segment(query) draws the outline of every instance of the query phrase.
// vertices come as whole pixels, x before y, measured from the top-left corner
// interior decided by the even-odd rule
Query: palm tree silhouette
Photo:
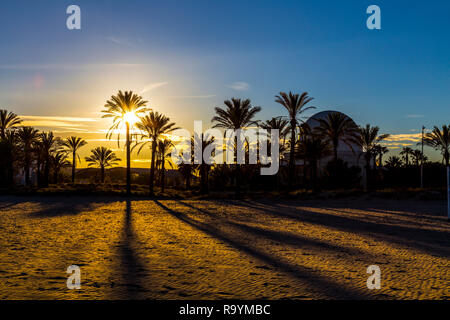
[[[295,156],[296,134],[296,129],[298,125],[299,121],[297,117],[304,112],[311,109],[315,109],[315,107],[309,106],[310,107],[305,107],[313,98],[308,96],[308,92],[304,92],[300,95],[291,93],[290,91],[288,95],[284,92],[280,92],[279,95],[275,96],[276,100],[274,101],[280,104],[286,108],[289,114],[290,128],[291,132],[290,147],[289,170],[288,181],[289,188],[292,188],[294,180],[295,174]]]
[[[377,126],[372,127],[370,124],[367,124],[366,127],[359,127],[359,132],[358,141],[363,151],[366,162],[366,178],[364,181],[364,188],[367,189],[367,181],[369,177],[370,163],[372,159],[376,153],[375,148],[379,142],[389,137],[389,134],[383,134],[379,135],[379,127]]]
[[[383,155],[389,152],[389,149],[385,146],[383,146],[379,144],[378,144],[374,146],[374,150],[375,156],[378,156],[378,168],[381,169],[383,165]]]
[[[429,146],[435,149],[440,151],[443,157],[444,162],[448,168],[450,160],[450,125],[442,125],[442,130],[436,126],[434,128],[432,132],[426,134],[424,138],[424,143]]]
[[[163,193],[165,189],[165,166],[166,158],[170,157],[171,153],[170,152],[170,148],[174,146],[173,145],[172,141],[168,139],[163,139],[165,140],[159,140],[157,150],[158,148],[158,154],[160,158],[161,166],[161,192]]]
[[[233,98],[230,100],[225,100],[224,103],[225,107],[215,107],[216,116],[212,117],[213,128],[222,128],[235,130],[242,129],[251,125],[257,124],[257,121],[253,119],[257,113],[261,110],[261,107],[251,105],[251,101],[248,99],[242,100],[237,98]],[[236,160],[235,173],[235,179],[236,183],[235,193],[236,197],[240,197],[240,165]]]
[[[348,146],[353,151],[353,145],[358,143],[358,131],[357,127],[354,122],[350,118],[339,112],[333,112],[329,113],[325,119],[318,119],[319,125],[315,129],[321,138],[331,143],[333,149],[334,161],[336,162],[338,159],[338,151],[339,143],[342,142]]]
[[[43,177],[42,186],[47,187],[49,183],[49,177],[51,162],[51,156],[52,152],[57,145],[58,140],[54,136],[53,132],[43,132],[39,134],[39,138],[38,145],[39,151],[41,154],[44,168],[44,173]]]
[[[203,157],[205,149],[209,146],[215,142],[215,140],[213,136],[203,134],[199,135],[196,132],[191,138],[191,143],[193,154],[199,153]],[[202,163],[194,166],[199,171],[200,177],[200,194],[207,194],[209,191],[209,184],[208,177],[210,169],[210,165],[205,161],[206,159],[202,159]],[[212,159],[208,159],[210,161]]]
[[[397,156],[390,156],[386,162],[386,166],[392,168],[400,168],[402,165],[402,160]]]
[[[25,177],[25,181],[26,185],[31,185],[30,174],[30,170],[32,158],[33,146],[37,141],[38,135],[39,135],[39,131],[31,127],[20,127],[17,131],[17,136],[19,143],[21,149],[23,153],[23,161]]]
[[[119,131],[125,123],[126,129],[126,154],[127,158],[126,181],[126,193],[129,197],[131,193],[131,150],[130,152],[131,141],[130,130],[133,126],[140,115],[145,112],[151,110],[145,107],[148,101],[144,101],[141,96],[135,94],[131,91],[124,91],[126,92],[119,91],[117,95],[111,97],[111,99],[106,102],[105,106],[106,110],[101,111],[105,114],[101,117],[104,118],[113,117],[113,125],[108,129],[107,138],[110,139],[116,129]],[[120,145],[120,131],[117,134],[118,145]]]
[[[403,147],[402,152],[401,150],[400,155],[404,156],[403,157],[404,162],[405,160],[405,164],[408,168],[409,164],[409,157],[413,154],[414,150],[412,148],[408,147]]]
[[[79,149],[87,144],[87,142],[81,138],[79,137],[72,136],[65,139],[62,144],[64,147],[68,149],[68,151],[72,153],[72,175],[71,180],[73,185],[75,182],[76,164],[77,156],[79,161],[81,161],[79,156],[77,154],[78,149]]]
[[[18,149],[17,142],[17,133],[13,130],[5,130],[4,134],[0,138],[0,186],[10,186],[14,184],[14,171],[15,167],[14,165],[17,159],[17,153]]]
[[[67,160],[68,156],[67,155],[67,151],[63,150],[60,150],[51,155],[50,160],[51,158],[51,163],[53,170],[54,177],[53,179],[55,184],[59,183],[58,182],[59,173],[61,169],[61,168],[70,166],[70,162]]]
[[[101,171],[101,183],[104,183],[105,177],[105,168],[111,167],[121,161],[121,159],[116,157],[115,153],[110,149],[103,147],[97,147],[91,150],[92,155],[85,157],[85,161],[88,163],[88,167],[95,166],[99,167]]]
[[[20,124],[23,121],[14,113],[6,111],[8,110],[1,109],[0,112],[0,136],[2,137],[4,136],[7,129],[14,127]]]
[[[180,128],[174,126],[177,125],[169,120],[171,119],[161,114],[153,111],[142,117],[140,122],[136,124],[137,128],[142,131],[141,135],[141,139],[147,139],[147,141],[141,142],[136,144],[133,148],[141,145],[138,151],[138,155],[144,146],[151,142],[151,156],[150,179],[149,184],[150,196],[154,196],[154,188],[155,166],[155,160],[156,156],[157,144],[162,135],[170,133]]]

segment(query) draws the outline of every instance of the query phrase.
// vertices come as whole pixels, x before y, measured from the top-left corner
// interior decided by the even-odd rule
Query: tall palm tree
[[[142,97],[130,91],[124,91],[126,92],[119,91],[117,95],[111,97],[111,99],[106,102],[105,107],[106,109],[101,111],[105,114],[101,117],[104,118],[113,117],[113,125],[109,128],[107,136],[109,140],[116,130],[120,130],[123,126],[125,123],[126,129],[126,154],[127,158],[126,181],[126,191],[127,195],[131,195],[131,141],[130,130],[139,119],[139,116],[143,113],[150,110],[149,108],[145,107],[148,101],[143,100]],[[120,131],[117,133],[118,145],[120,141]]]
[[[81,138],[79,137],[72,136],[65,139],[62,144],[64,147],[68,149],[68,151],[72,153],[72,175],[71,179],[73,185],[75,182],[76,162],[77,159],[80,161],[80,157],[77,154],[78,149],[79,149],[87,144],[87,142]]]
[[[158,148],[158,153],[160,158],[161,164],[161,192],[164,192],[165,188],[165,167],[166,159],[171,156],[170,148],[174,146],[173,145],[172,141],[168,139],[163,139],[165,140],[159,140],[157,150]]]
[[[261,107],[251,105],[251,101],[248,99],[242,100],[237,98],[233,98],[230,100],[225,100],[224,103],[225,107],[216,107],[215,110],[216,115],[212,118],[213,128],[222,128],[236,130],[244,128],[257,123],[257,122],[254,118],[257,113],[261,111]],[[236,183],[235,193],[236,197],[240,197],[240,164],[236,162],[235,171],[235,179]]]
[[[58,184],[58,181],[59,173],[61,169],[62,168],[70,166],[70,162],[68,160],[67,152],[64,150],[60,150],[51,155],[51,163],[53,170],[54,177],[53,179],[55,184]]]
[[[288,94],[284,92],[280,92],[279,95],[275,96],[276,100],[274,101],[285,107],[289,114],[289,118],[291,134],[290,147],[289,170],[288,182],[290,189],[293,185],[295,173],[295,156],[296,134],[296,129],[299,123],[298,116],[304,112],[311,109],[316,108],[311,106],[307,107],[305,106],[314,98],[308,96],[308,92],[303,92],[301,95],[290,92]]]
[[[409,160],[412,155],[414,151],[412,148],[408,147],[403,147],[402,151],[400,153],[403,157],[404,162],[405,160],[405,164],[408,168],[409,164]]]
[[[359,133],[358,138],[358,143],[361,147],[363,151],[366,162],[366,169],[365,167],[366,174],[366,178],[364,182],[364,188],[367,189],[367,180],[369,176],[370,163],[374,156],[375,152],[375,146],[383,140],[389,137],[389,134],[383,134],[379,135],[379,127],[377,126],[372,127],[369,123],[364,127],[359,127],[358,129]]]
[[[358,130],[356,124],[350,118],[339,112],[333,112],[329,113],[325,119],[318,119],[319,126],[315,128],[320,137],[331,143],[335,162],[338,160],[338,152],[337,152],[340,142],[344,143],[346,145],[353,150],[353,145],[358,143]]]
[[[142,131],[141,136],[142,139],[148,140],[140,143],[136,143],[135,148],[137,145],[141,145],[138,151],[138,155],[144,146],[151,142],[151,157],[150,178],[149,185],[150,195],[153,196],[154,194],[155,163],[156,158],[157,144],[162,135],[170,133],[175,130],[179,129],[175,123],[171,122],[169,118],[157,112],[152,111],[140,119],[142,120],[136,124],[137,128]]]
[[[449,166],[450,158],[450,125],[443,125],[442,130],[436,126],[434,128],[432,132],[426,134],[424,138],[424,143],[431,147],[435,148],[435,149],[440,151],[443,157],[444,162],[447,167]]]
[[[9,112],[6,110],[1,109],[0,112],[0,136],[4,136],[7,129],[10,128],[14,127],[20,124],[22,121],[15,113]]]
[[[116,157],[115,153],[110,149],[103,147],[97,147],[91,150],[92,154],[88,157],[85,157],[85,161],[88,163],[88,167],[96,166],[101,169],[101,182],[104,183],[105,177],[105,169],[117,164],[122,160]]]
[[[33,149],[33,145],[37,142],[39,131],[31,127],[20,127],[17,131],[17,135],[20,146],[23,153],[23,164],[25,176],[25,181],[26,185],[31,185],[30,174],[30,170],[32,158]]]

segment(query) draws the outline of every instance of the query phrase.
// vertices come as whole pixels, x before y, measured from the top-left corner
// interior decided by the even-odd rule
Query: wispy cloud
[[[244,82],[235,82],[227,86],[227,87],[238,91],[245,91],[250,89],[250,85],[248,83]]]
[[[98,119],[91,118],[73,117],[44,116],[32,116],[22,115],[19,117],[23,120],[22,125],[27,126],[39,127],[58,128],[64,128],[69,130],[78,131],[89,131],[79,127],[84,127],[89,123],[98,121]]]
[[[143,94],[147,92],[166,85],[169,83],[167,82],[158,82],[156,83],[150,83],[143,88],[140,93],[141,94]]]
[[[423,118],[424,116],[425,115],[417,114],[409,114],[405,116],[407,117],[405,118]]]
[[[193,95],[189,96],[173,96],[170,98],[179,99],[204,99],[213,98],[217,96],[215,95]]]

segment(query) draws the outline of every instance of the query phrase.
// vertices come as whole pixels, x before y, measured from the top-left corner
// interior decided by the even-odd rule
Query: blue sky
[[[307,92],[315,99],[313,104],[319,110],[336,109],[349,115],[359,124],[379,125],[383,132],[396,134],[400,145],[412,143],[423,124],[428,128],[450,122],[450,1],[425,1],[210,1],[19,1],[1,0],[0,5],[0,108],[6,108],[22,115],[34,116],[34,124],[60,131],[93,132],[101,126],[107,127],[107,123],[94,121],[107,98],[119,89],[141,92],[153,108],[167,114],[182,126],[191,129],[194,120],[210,121],[215,106],[221,106],[224,99],[235,97],[247,97],[263,108],[259,118],[263,120],[286,113],[274,100],[274,95],[281,91]],[[81,7],[82,30],[69,31],[66,27],[66,9],[72,3]],[[366,25],[366,7],[376,3],[381,9],[381,30],[367,30]]]

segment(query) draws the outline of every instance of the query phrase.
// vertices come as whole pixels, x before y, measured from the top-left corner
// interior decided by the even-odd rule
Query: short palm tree
[[[383,140],[389,137],[389,134],[383,134],[379,135],[379,127],[375,126],[373,127],[368,124],[364,127],[359,127],[358,129],[359,133],[358,138],[358,143],[364,152],[364,156],[366,161],[366,178],[364,182],[364,188],[367,188],[367,180],[369,176],[370,163],[373,158],[375,154],[375,146]]]
[[[161,165],[161,192],[164,192],[165,188],[165,167],[166,159],[170,157],[171,153],[170,150],[173,146],[173,145],[172,141],[168,139],[163,139],[165,140],[159,140],[157,149],[159,157],[160,157]]]
[[[20,124],[22,121],[16,114],[3,109],[1,110],[0,111],[0,136],[4,136],[7,129],[14,127]]]
[[[315,129],[321,138],[331,143],[335,162],[338,160],[338,148],[341,141],[343,143],[353,150],[353,145],[358,143],[358,130],[356,124],[350,118],[339,112],[333,112],[329,113],[325,119],[318,119],[319,125]]]
[[[18,151],[18,146],[17,133],[12,130],[6,130],[3,136],[0,136],[0,186],[10,186],[14,184],[14,175],[15,163],[18,157],[17,155]]]
[[[440,151],[443,157],[444,162],[447,167],[449,166],[450,158],[450,125],[443,125],[441,129],[435,126],[432,132],[426,134],[424,138],[424,143],[433,148]]]
[[[408,168],[409,164],[409,160],[412,155],[414,151],[411,147],[403,147],[402,151],[400,153],[403,157],[404,162],[405,160],[405,164]]]
[[[77,157],[80,162],[80,158],[77,154],[78,149],[79,149],[87,144],[87,142],[81,138],[79,137],[72,136],[65,139],[62,144],[68,151],[72,153],[72,173],[71,180],[73,185],[75,182],[76,163],[77,159]]]
[[[317,182],[318,174],[318,163],[320,159],[329,156],[331,152],[330,144],[323,140],[317,135],[312,133],[304,136],[304,138],[298,141],[298,147],[297,151],[299,156],[309,163],[312,173],[313,186],[316,190],[318,186]]]
[[[37,142],[39,131],[31,127],[20,127],[17,131],[17,135],[20,146],[23,153],[23,165],[25,176],[25,181],[26,185],[31,185],[30,174],[30,170],[32,158],[33,149],[33,145]]]
[[[254,118],[257,113],[261,111],[261,107],[251,105],[251,101],[248,99],[242,100],[237,98],[233,98],[230,100],[225,100],[224,103],[225,107],[216,107],[215,109],[216,115],[212,118],[213,128],[219,128],[230,129],[234,130],[243,129],[246,127],[257,124],[257,122]],[[235,193],[236,197],[240,197],[240,164],[236,162],[235,171],[235,177],[236,185]]]
[[[157,147],[158,142],[163,135],[170,133],[178,129],[175,123],[171,122],[169,118],[157,112],[153,112],[153,111],[142,117],[140,122],[135,125],[141,132],[141,138],[147,140],[143,142],[137,143],[134,147],[141,145],[138,151],[138,155],[144,146],[151,142],[151,156],[150,179],[149,185],[150,195],[153,196],[154,192],[155,164]]]
[[[422,152],[423,151],[415,149],[417,150],[413,150],[412,157],[412,161],[413,161],[415,166],[419,166],[422,162],[423,161],[427,161],[428,159],[428,157],[422,154]]]
[[[53,170],[54,177],[53,178],[55,184],[58,184],[58,181],[59,173],[62,168],[70,166],[70,162],[68,160],[67,152],[64,150],[60,150],[51,155],[51,163]]]
[[[96,166],[96,167],[100,168],[101,174],[100,179],[103,184],[105,180],[105,169],[113,166],[118,164],[122,159],[117,158],[114,152],[110,149],[103,147],[97,147],[91,150],[92,154],[88,157],[85,157],[85,161],[88,163],[88,167]]]
[[[403,164],[401,158],[397,156],[390,156],[386,162],[386,166],[390,168],[400,168],[402,165]]]
[[[202,155],[204,154],[205,149],[209,146],[215,142],[214,137],[207,135],[202,135],[204,134],[199,135],[195,133],[191,138],[191,146],[194,154],[198,153]],[[194,165],[196,170],[198,169],[200,176],[200,194],[207,194],[209,191],[209,184],[208,177],[211,166],[205,161],[207,159],[202,159],[201,164]]]
[[[378,168],[382,169],[381,168],[383,165],[383,155],[389,152],[389,149],[385,146],[383,146],[379,144],[378,144],[374,146],[374,150],[375,156],[378,156]]]
[[[296,130],[299,123],[298,117],[304,112],[311,109],[316,108],[311,106],[307,107],[305,106],[313,100],[313,98],[308,96],[308,92],[303,92],[301,95],[290,92],[288,94],[284,92],[280,92],[276,97],[275,101],[285,107],[289,114],[289,120],[291,133],[290,142],[289,174],[288,178],[288,182],[290,189],[293,185],[295,173],[295,157],[296,135]]]
[[[125,124],[126,128],[126,154],[127,158],[126,181],[126,191],[127,195],[131,195],[131,139],[130,130],[139,119],[139,116],[143,113],[150,110],[149,108],[145,107],[148,101],[144,101],[141,96],[135,94],[131,91],[124,91],[126,92],[119,91],[117,95],[111,97],[111,99],[106,102],[105,107],[106,109],[101,111],[105,114],[101,118],[106,118],[110,117],[113,118],[113,125],[109,128],[107,136],[110,140],[115,131],[119,130],[117,134],[118,145],[120,141],[120,131]]]
[[[44,166],[43,170],[44,170],[42,182],[42,186],[47,187],[49,183],[49,177],[51,162],[51,156],[52,152],[57,146],[58,140],[54,136],[53,132],[43,132],[39,134],[38,148],[39,148],[38,152],[40,152],[42,157],[43,166]]]

